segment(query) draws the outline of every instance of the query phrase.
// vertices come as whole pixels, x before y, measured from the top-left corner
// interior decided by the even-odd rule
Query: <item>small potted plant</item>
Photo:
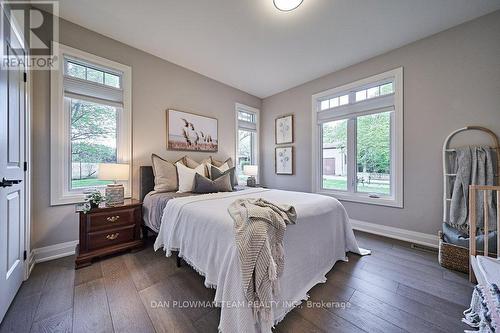
[[[101,192],[97,191],[94,191],[86,195],[85,202],[83,206],[83,210],[85,214],[86,213],[92,209],[95,208],[99,207],[100,203],[105,202],[106,200],[105,196],[103,196]]]

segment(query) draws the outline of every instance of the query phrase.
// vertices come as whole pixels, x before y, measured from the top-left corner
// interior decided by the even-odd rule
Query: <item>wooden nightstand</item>
[[[79,244],[76,249],[75,269],[91,265],[94,258],[115,253],[121,251],[140,248],[143,246],[143,240],[141,239],[140,232],[142,217],[142,202],[132,199],[127,199],[122,205],[110,207],[95,208],[86,213],[80,212],[79,240]]]

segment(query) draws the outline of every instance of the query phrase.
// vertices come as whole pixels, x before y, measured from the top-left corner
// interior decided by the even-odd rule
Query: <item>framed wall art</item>
[[[275,170],[276,174],[281,175],[293,175],[293,146],[287,146],[283,147],[275,147]]]
[[[207,152],[218,152],[218,119],[176,110],[169,109],[166,116],[167,122],[167,149],[172,150],[196,151]]]
[[[293,134],[293,115],[285,115],[275,119],[275,144],[286,144],[293,143],[294,139]]]

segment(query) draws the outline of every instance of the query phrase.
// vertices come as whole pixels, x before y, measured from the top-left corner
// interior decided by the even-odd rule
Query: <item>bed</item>
[[[344,207],[334,198],[315,194],[256,188],[241,191],[166,198],[158,229],[158,235],[154,246],[155,250],[163,249],[168,257],[176,250],[181,257],[199,273],[205,277],[205,287],[216,288],[215,302],[221,309],[219,332],[271,332],[271,326],[262,327],[254,318],[252,308],[246,304],[241,281],[239,263],[233,232],[233,221],[227,210],[228,206],[237,199],[246,198],[262,198],[275,203],[286,203],[294,206],[297,213],[297,224],[287,226],[284,239],[285,267],[279,281],[280,287],[273,305],[273,323],[276,324],[283,319],[288,312],[308,297],[307,292],[315,285],[326,281],[326,275],[338,260],[347,260],[346,251],[361,254]],[[154,205],[150,195],[149,199],[145,200],[147,217]],[[159,223],[149,220],[149,226],[154,227]],[[141,193],[149,189],[144,187],[141,179]],[[141,167],[141,178],[145,171]]]
[[[498,231],[500,228],[500,186],[476,185],[469,185],[469,208],[470,213],[469,222],[469,232],[470,236],[469,241],[469,280],[477,283],[472,296],[470,307],[464,313],[464,317],[462,321],[481,332],[496,332],[500,327],[500,238],[498,238]],[[490,242],[483,242],[482,246],[478,246],[476,235],[478,231],[484,235],[488,235],[490,230],[496,228],[496,238],[497,244],[495,253],[491,253],[490,248]],[[488,195],[496,196],[496,217],[496,221],[489,215]],[[479,225],[477,215],[478,208],[483,211],[484,220]],[[482,197],[482,201],[478,203],[477,197]]]
[[[158,234],[161,222],[163,211],[167,204],[172,199],[182,197],[198,195],[194,193],[161,192],[153,192],[154,184],[154,177],[152,169],[150,166],[140,166],[140,197],[143,204],[143,231]],[[245,188],[237,186],[234,190],[240,191]]]

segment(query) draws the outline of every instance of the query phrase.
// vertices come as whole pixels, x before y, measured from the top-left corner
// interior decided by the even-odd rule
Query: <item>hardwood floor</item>
[[[175,258],[166,258],[161,250],[155,253],[151,245],[139,252],[120,255],[96,262],[92,266],[74,271],[74,257],[68,257],[36,265],[29,280],[24,282],[0,327],[0,332],[216,332],[221,311],[216,308],[168,308],[151,306],[163,300],[212,301],[216,291],[204,287],[202,277],[185,265],[179,269],[175,266]],[[443,269],[437,262],[437,253],[428,251],[412,249],[409,244],[387,238],[355,232],[360,246],[372,249],[372,255],[363,257],[349,253],[349,262],[338,262],[328,274],[328,281],[313,288],[310,292],[310,302],[338,302],[346,307],[329,306],[310,308],[305,303],[288,314],[274,331],[279,332],[459,332],[467,328],[460,321],[463,310],[468,306],[472,289],[465,275]]]

